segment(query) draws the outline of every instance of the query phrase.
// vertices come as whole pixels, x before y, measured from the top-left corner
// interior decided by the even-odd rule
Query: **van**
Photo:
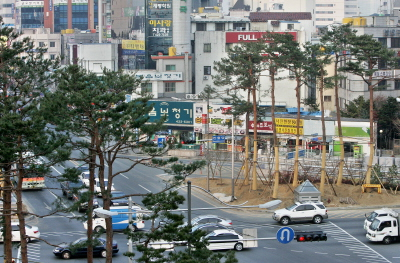
[[[112,216],[112,226],[114,231],[119,231],[124,230],[129,228],[129,209],[127,205],[123,207],[111,207],[110,210],[112,212],[117,212],[118,214]],[[141,207],[137,206],[133,206],[131,209],[132,215],[132,222],[133,220],[132,229],[133,231],[137,231],[139,229],[143,229],[145,226],[144,222],[142,219],[143,215],[140,213]],[[105,218],[101,218],[94,214],[93,219],[93,228],[94,232],[104,232],[106,228]],[[87,222],[84,222],[85,229],[87,229]]]

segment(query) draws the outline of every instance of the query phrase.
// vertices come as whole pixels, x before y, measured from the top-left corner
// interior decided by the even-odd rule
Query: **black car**
[[[113,199],[111,200],[110,205],[113,206],[127,206],[129,205],[129,201],[128,197],[122,197],[124,198]],[[120,191],[111,191],[111,198],[115,198],[125,196],[127,195],[124,192]]]
[[[64,196],[67,196],[68,199],[73,199],[73,195],[74,191],[77,191],[78,189],[85,188],[85,187],[84,183],[80,180],[76,181],[78,182],[67,181],[61,182],[60,185]]]
[[[73,257],[87,257],[87,238],[81,238],[69,244],[60,245],[53,250],[54,255],[60,257],[64,259],[69,259]],[[94,242],[93,247],[93,256],[100,256],[104,258],[106,257],[106,240],[102,238],[96,238],[92,241]],[[118,253],[119,249],[117,244],[114,240],[112,246],[113,250],[113,254]]]

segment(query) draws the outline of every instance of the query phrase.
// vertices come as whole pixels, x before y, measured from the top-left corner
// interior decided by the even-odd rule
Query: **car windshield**
[[[73,243],[72,241],[72,245],[75,245],[79,243],[87,241],[86,240],[86,238],[81,238],[77,240],[76,239]]]
[[[369,228],[374,231],[377,230],[381,222],[380,220],[376,219],[375,218]]]
[[[83,183],[80,181],[76,182],[70,182],[70,188],[78,188],[83,186]]]
[[[370,222],[371,222],[376,218],[378,214],[376,212],[372,212],[366,219]]]
[[[298,204],[294,204],[285,208],[288,210],[291,210],[295,208],[297,205]]]
[[[113,198],[118,197],[125,196],[125,194],[121,192],[112,192],[111,194]]]
[[[32,229],[32,226],[27,224],[25,224],[25,227],[29,229]]]

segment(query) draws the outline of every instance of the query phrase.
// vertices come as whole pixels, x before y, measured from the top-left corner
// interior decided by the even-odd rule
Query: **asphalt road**
[[[223,206],[214,199],[196,190],[192,189],[192,217],[205,213],[216,214],[231,219],[235,230],[241,233],[244,228],[257,228],[258,238],[273,238],[266,240],[259,240],[257,248],[249,248],[235,254],[242,263],[276,262],[400,262],[400,253],[398,249],[400,243],[388,245],[370,243],[365,237],[365,232],[363,228],[364,214],[373,210],[368,208],[353,210],[328,210],[329,218],[319,225],[305,222],[288,225],[294,229],[302,231],[321,230],[328,234],[327,242],[308,242],[302,243],[293,241],[288,244],[281,244],[275,239],[277,231],[282,227],[271,218],[272,212],[256,211],[245,209],[214,210],[208,211],[196,211],[194,208]],[[43,262],[47,263],[64,261],[53,255],[52,251],[54,247],[48,244],[56,245],[65,242],[70,242],[86,235],[82,222],[68,217],[81,215],[77,212],[69,215],[54,215],[42,218],[31,218],[28,223],[38,226],[41,232],[41,237],[47,241],[34,241],[28,245],[28,255],[30,262]],[[129,193],[139,193],[156,192],[164,186],[163,180],[166,176],[162,170],[141,165],[137,165],[133,171],[122,175],[114,181],[116,189]],[[66,206],[70,201],[63,197],[56,179],[47,179],[46,184],[49,189],[38,191],[27,191],[23,193],[24,201],[32,212],[39,215],[45,215],[53,210],[53,202],[59,198]],[[114,257],[113,262],[129,262],[123,254],[128,249],[126,236],[121,233],[116,232],[114,238],[119,244],[120,252]],[[55,166],[52,175],[57,176],[63,172],[64,166]],[[123,169],[127,164],[119,160],[116,165],[119,169]],[[69,262],[86,262],[86,258],[70,259]],[[94,262],[105,262],[103,258],[96,258]],[[141,198],[137,197],[133,201],[140,203]],[[186,188],[179,190],[186,196]],[[3,247],[0,245],[0,254],[3,254]],[[15,247],[14,256],[17,256],[17,247]],[[71,162],[67,166],[75,166]]]

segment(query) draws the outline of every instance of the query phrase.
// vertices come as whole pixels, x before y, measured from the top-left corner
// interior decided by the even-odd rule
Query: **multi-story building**
[[[15,17],[14,19],[15,13],[15,0],[3,0],[1,4],[0,5],[0,15],[3,19],[5,26],[11,27],[15,27]]]

